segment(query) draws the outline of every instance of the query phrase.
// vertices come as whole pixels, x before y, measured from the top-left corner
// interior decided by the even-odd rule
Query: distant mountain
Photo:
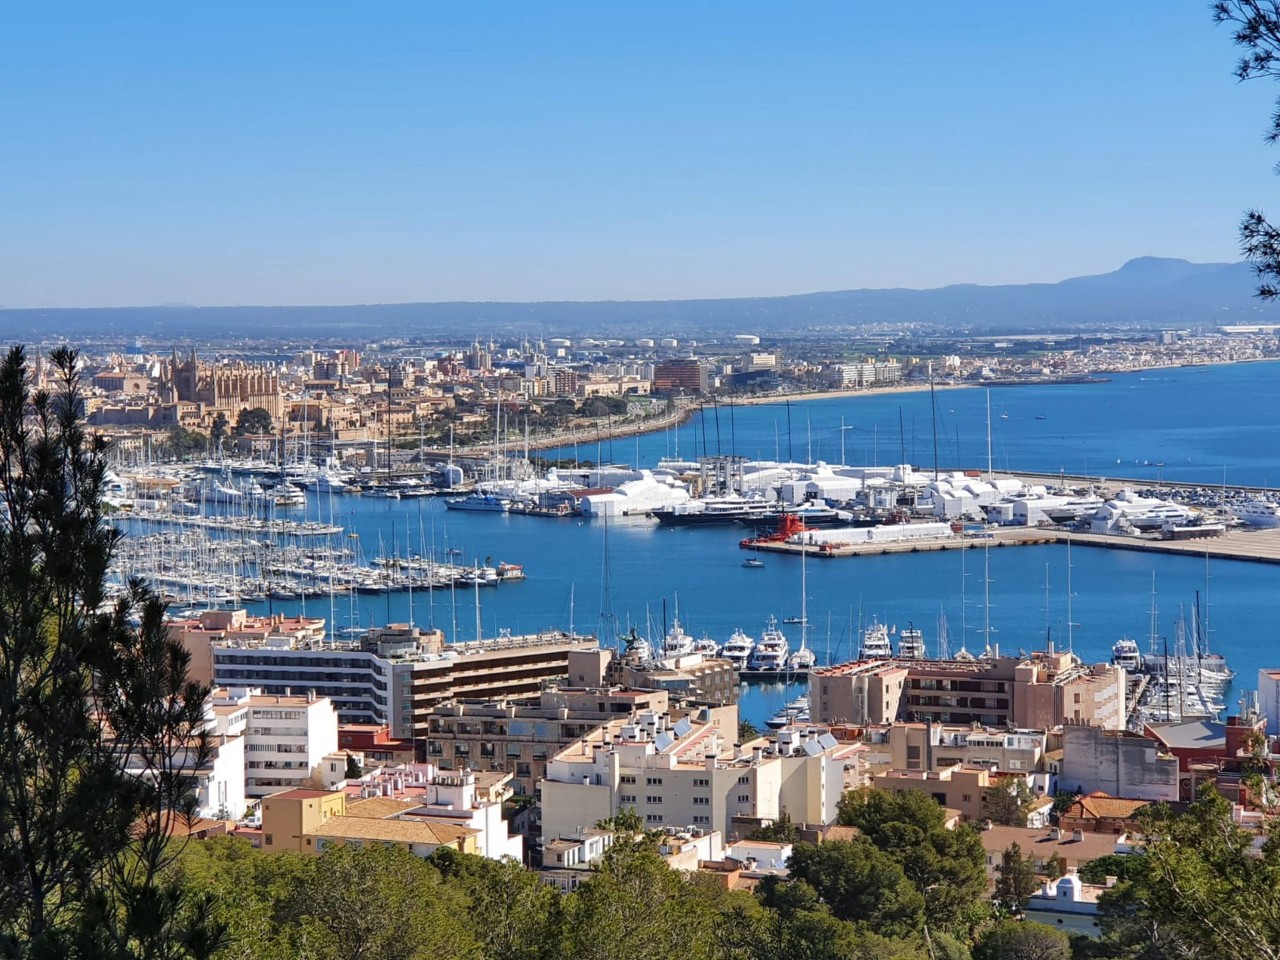
[[[964,284],[926,290],[874,289],[822,292],[782,297],[663,301],[407,303],[319,307],[195,307],[177,304],[132,308],[45,309],[0,309],[0,337],[10,340],[42,338],[54,333],[72,338],[103,336],[190,337],[204,339],[295,337],[374,339],[393,336],[528,334],[699,335],[739,332],[778,334],[887,325],[917,324],[992,333],[1062,329],[1219,325],[1223,323],[1280,322],[1280,308],[1262,304],[1253,297],[1255,279],[1248,263],[1198,264],[1179,259],[1145,257],[1131,260],[1114,272],[1050,283],[991,286]]]

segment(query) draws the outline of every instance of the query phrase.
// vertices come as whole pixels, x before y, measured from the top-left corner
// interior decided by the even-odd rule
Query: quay
[[[786,542],[757,542],[749,548],[757,551],[830,558],[929,552],[948,550],[1063,544],[1130,550],[1224,560],[1280,564],[1280,529],[1252,530],[1233,530],[1216,537],[1188,540],[1165,540],[1158,537],[1080,533],[1050,528],[997,528],[981,535],[899,541],[843,544],[801,544]]]

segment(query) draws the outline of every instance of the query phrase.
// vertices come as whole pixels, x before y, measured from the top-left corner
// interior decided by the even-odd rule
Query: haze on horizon
[[[332,3],[198,6],[68,4],[11,8],[0,36],[0,106],[6,132],[0,160],[0,306],[11,307],[679,299],[785,295],[820,290],[1041,282],[1110,271],[1143,254],[1217,263],[1239,260],[1236,226],[1245,207],[1268,207],[1277,152],[1261,140],[1275,91],[1264,83],[1236,84],[1231,73],[1237,51],[1201,0],[966,5],[924,0],[910,14],[886,4],[694,4],[421,5],[398,1],[367,9]]]

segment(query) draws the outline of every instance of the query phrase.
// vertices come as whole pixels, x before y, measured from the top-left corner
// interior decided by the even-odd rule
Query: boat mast
[[[932,360],[929,363],[929,379],[932,425],[932,435],[934,470],[934,481],[938,481],[938,448],[937,425],[937,410],[936,399],[932,369]]]
[[[993,479],[992,454],[991,416],[990,393],[989,387],[986,391],[986,413],[987,427],[986,434],[987,456],[987,472],[989,481]]]
[[[1073,643],[1074,635],[1073,606],[1072,573],[1073,565],[1071,559],[1071,539],[1068,533],[1067,542],[1067,627],[1068,652],[1075,652]]]

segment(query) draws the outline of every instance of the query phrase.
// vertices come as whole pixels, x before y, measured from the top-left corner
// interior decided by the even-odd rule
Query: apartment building
[[[670,699],[665,691],[642,691],[613,688],[552,688],[542,691],[536,698],[483,701],[455,700],[432,707],[427,716],[426,758],[443,769],[501,770],[512,774],[516,795],[532,795],[539,780],[545,776],[548,758],[608,721],[642,712],[667,713]]]
[[[1063,757],[1058,779],[1060,790],[1089,794],[1100,791],[1115,797],[1137,800],[1174,802],[1178,800],[1180,775],[1178,758],[1167,751],[1159,741],[1139,734],[1121,730],[1105,730],[1090,726],[1067,725],[1063,731]]]
[[[860,785],[859,745],[841,745],[825,731],[800,728],[781,731],[776,742],[760,739],[745,745],[734,744],[706,709],[673,722],[669,716],[651,713],[610,721],[548,760],[546,777],[537,784],[542,798],[542,841],[569,835],[631,807],[648,826],[718,830],[728,838],[736,832],[735,820],[772,821],[785,811],[796,821],[826,824],[835,819],[837,802],[845,790]],[[732,706],[720,710],[737,714]]]
[[[570,652],[598,649],[595,639],[557,631],[519,636],[504,633],[493,639],[446,645],[440,631],[424,631],[403,623],[376,629],[356,641],[301,640],[277,634],[265,637],[227,636],[208,640],[214,682],[224,685],[261,687],[267,693],[287,695],[310,690],[332,701],[342,722],[360,724],[390,724],[392,738],[425,739],[430,708],[450,698],[489,699],[538,693],[545,683],[566,677]]]
[[[1126,712],[1126,676],[1123,669],[1109,664],[1084,665],[1073,653],[1049,650],[1023,656],[938,660],[889,660],[855,661],[815,671],[810,681],[811,715],[819,723],[887,724],[897,720],[1048,730],[1064,722],[1090,724],[1106,729],[1123,729]]]
[[[918,770],[891,770],[875,773],[872,777],[872,786],[896,794],[906,791],[925,792],[945,808],[958,811],[965,822],[979,821],[984,818],[983,792],[996,781],[987,767],[968,767],[959,764],[934,771]]]
[[[935,771],[957,765],[984,766],[995,771],[1025,773],[1037,770],[1045,750],[1046,736],[1044,731],[1025,730],[1013,731],[974,726],[945,725],[926,721],[922,723],[898,723],[887,726],[866,728],[862,740],[867,744],[866,763],[872,771],[887,769]]]
[[[502,815],[502,803],[510,796],[509,777],[478,775],[469,770],[447,775],[429,764],[418,764],[365,780],[345,790],[290,789],[269,795],[262,803],[262,848],[267,851],[287,850],[315,855],[335,846],[372,844],[401,846],[418,855],[426,857],[442,846],[494,859],[523,857],[523,839],[510,835]]]
[[[212,697],[215,735],[228,738],[243,736],[244,796],[254,799],[289,788],[302,787],[321,774],[321,768],[326,759],[338,753],[337,713],[328,699],[310,694],[303,696],[267,695],[256,689],[240,687],[214,690]]]

